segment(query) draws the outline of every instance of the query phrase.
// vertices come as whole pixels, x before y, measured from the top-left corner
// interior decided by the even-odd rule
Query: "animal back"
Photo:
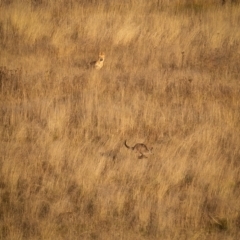
[[[149,152],[149,150],[145,144],[139,143],[140,144],[136,144],[134,147],[134,149],[135,149],[140,152]]]

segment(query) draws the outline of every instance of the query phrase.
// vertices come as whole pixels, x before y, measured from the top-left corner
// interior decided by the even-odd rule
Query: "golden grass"
[[[224,6],[214,1],[160,1],[81,1],[38,1],[26,2],[15,0],[0,2],[0,67],[0,120],[0,239],[202,239],[239,239],[240,217],[240,139],[239,64],[240,58],[239,5],[228,3]],[[148,158],[139,159],[123,145],[125,138],[131,146],[140,141],[153,148],[154,154]],[[105,51],[107,56],[102,69],[97,72],[86,68],[99,51]]]

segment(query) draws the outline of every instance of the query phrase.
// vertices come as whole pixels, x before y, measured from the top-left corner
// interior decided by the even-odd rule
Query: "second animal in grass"
[[[143,157],[147,158],[147,155],[153,154],[152,151],[153,148],[148,148],[145,144],[141,143],[138,143],[136,144],[132,147],[127,145],[126,139],[124,143],[124,144],[127,148],[132,150],[136,152],[139,155],[138,158],[143,158]]]
[[[104,52],[100,52],[99,55],[99,56],[98,60],[90,62],[90,65],[96,69],[96,70],[100,70],[103,66],[105,58],[105,54]]]

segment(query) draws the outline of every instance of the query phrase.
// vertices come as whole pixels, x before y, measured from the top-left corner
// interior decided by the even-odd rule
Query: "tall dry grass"
[[[33,1],[9,0],[0,2],[0,97],[1,101],[0,148],[0,239],[179,239],[239,239],[240,219],[240,148],[239,62],[240,58],[239,5],[228,3],[222,7],[221,1],[74,1]],[[154,148],[154,156],[140,159],[123,145],[125,138],[131,146],[140,141]],[[87,68],[89,62],[98,56],[98,51],[106,51],[105,67],[99,71],[93,71]]]

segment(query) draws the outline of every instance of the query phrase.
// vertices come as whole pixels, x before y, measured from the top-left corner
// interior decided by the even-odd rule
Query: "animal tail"
[[[124,144],[126,147],[127,148],[131,149],[133,148],[127,145],[127,141],[125,140]]]

